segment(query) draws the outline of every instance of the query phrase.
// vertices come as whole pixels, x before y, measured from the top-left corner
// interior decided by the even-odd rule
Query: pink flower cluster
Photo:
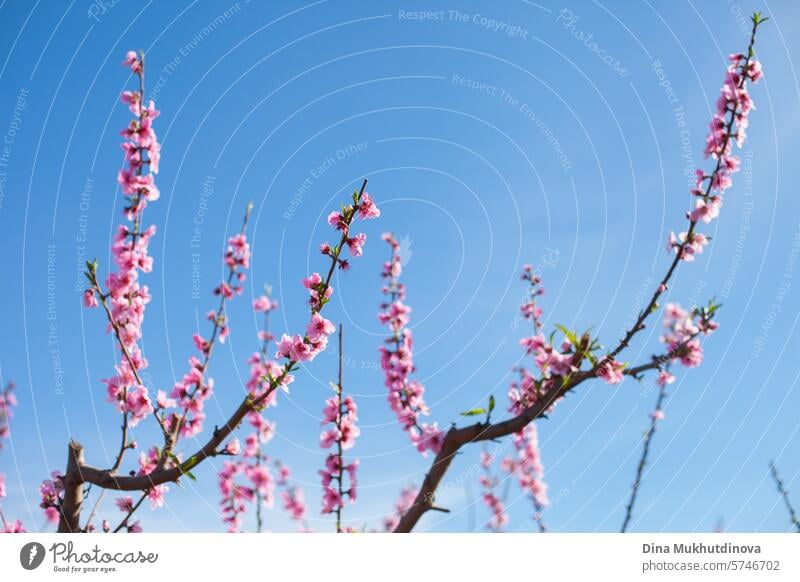
[[[135,505],[132,497],[128,496],[122,496],[115,499],[115,504],[119,510],[126,516],[123,520],[122,525],[127,533],[141,533],[143,529],[139,520],[129,523],[128,521],[128,517],[135,509]],[[104,532],[107,533],[112,530],[110,524],[107,520],[103,520],[101,527]]]
[[[281,492],[281,497],[284,509],[291,519],[297,523],[303,531],[309,531],[307,526],[304,526],[307,507],[303,490],[295,486],[288,486],[286,478],[278,482],[279,485],[284,485],[285,489]]]
[[[18,404],[14,391],[15,387],[14,383],[8,383],[5,388],[0,391],[0,451],[3,447],[3,439],[10,437],[10,420],[13,416],[13,410]]]
[[[429,410],[424,400],[425,387],[419,382],[410,378],[416,369],[413,358],[413,340],[412,331],[407,327],[410,321],[411,308],[404,304],[406,286],[398,281],[402,271],[402,264],[399,252],[399,244],[391,233],[384,233],[381,238],[389,244],[391,251],[390,260],[384,263],[382,277],[385,281],[382,291],[387,298],[381,305],[378,320],[389,327],[391,335],[380,349],[382,368],[384,372],[389,404],[398,421],[407,433],[418,450],[426,456],[428,449],[435,454],[439,452],[444,440],[444,433],[438,427],[437,423],[430,424],[418,422],[420,415],[429,415]]]
[[[666,345],[668,354],[673,361],[678,361],[686,367],[697,367],[703,362],[703,351],[698,337],[702,334],[707,336],[719,327],[718,323],[712,320],[717,307],[712,306],[708,308],[697,308],[687,311],[676,304],[668,303],[664,311],[664,325],[666,332],[660,337],[660,341]],[[659,385],[671,383],[669,372],[662,370],[659,376]]]
[[[266,393],[270,386],[267,378],[279,378],[283,371],[280,365],[268,358],[268,346],[274,338],[269,331],[269,314],[280,306],[278,302],[272,299],[268,292],[254,300],[253,305],[254,312],[263,314],[264,320],[263,329],[258,333],[258,337],[261,342],[261,349],[255,352],[247,361],[250,366],[250,373],[246,386],[250,395],[257,399],[264,397],[263,406],[267,407],[275,403],[275,392]],[[288,386],[288,380],[283,386]]]
[[[518,457],[516,468],[516,473],[519,478],[521,487],[529,492],[539,505],[543,507],[549,505],[547,494],[547,487],[542,479],[544,471],[539,450],[537,429],[535,423],[530,423],[522,432],[515,435],[514,442]]]
[[[330,299],[333,289],[329,283],[335,267],[346,271],[349,267],[349,262],[341,257],[342,247],[347,246],[352,257],[357,257],[363,255],[363,246],[366,240],[366,234],[352,234],[351,229],[356,217],[363,220],[377,218],[381,214],[368,192],[353,192],[353,203],[342,207],[341,211],[331,213],[328,218],[328,223],[341,233],[340,242],[334,246],[326,242],[320,246],[321,254],[330,257],[332,262],[330,271],[325,278],[316,272],[302,279],[302,284],[309,294],[309,303],[311,310],[311,317],[304,336],[283,334],[277,342],[277,358],[287,361],[280,376],[267,375],[271,382],[280,379],[280,386],[285,389],[294,380],[289,371],[295,363],[311,361],[327,347],[328,337],[336,330],[332,323],[320,315],[320,311]]]
[[[542,521],[542,512],[549,504],[547,493],[547,486],[543,479],[544,470],[539,449],[538,436],[535,423],[530,423],[521,432],[514,434],[514,445],[517,452],[517,459],[509,458],[505,459],[503,464],[506,471],[517,476],[521,489],[529,494],[534,506],[534,519],[539,526],[540,530],[544,532],[544,525]]]
[[[330,213],[327,219],[328,224],[332,226],[338,230],[342,231],[347,235],[343,243],[347,245],[349,253],[353,257],[360,257],[363,253],[363,247],[366,241],[366,234],[360,233],[353,235],[349,234],[349,225],[347,211],[339,212],[335,211]],[[354,200],[357,205],[356,209],[359,217],[363,220],[376,218],[380,216],[380,211],[368,193],[364,192],[359,200]],[[322,253],[331,256],[333,250],[328,243],[324,243],[320,248]],[[349,262],[345,259],[337,259],[339,267],[346,271],[349,267]]]
[[[403,487],[399,496],[394,505],[394,513],[385,517],[383,521],[384,531],[391,532],[396,528],[404,514],[413,506],[418,493],[418,489],[414,487]]]
[[[508,394],[511,412],[518,414],[547,396],[548,392],[556,385],[558,380],[576,370],[573,364],[576,347],[566,338],[559,347],[554,347],[541,331],[542,325],[541,321],[542,311],[535,299],[545,293],[539,277],[535,275],[531,265],[524,265],[520,278],[528,283],[528,296],[520,307],[522,317],[532,322],[534,335],[522,338],[519,343],[525,350],[527,355],[532,355],[541,377],[537,378],[523,366],[518,367],[519,379],[511,383]]]
[[[51,479],[43,480],[39,487],[40,499],[39,507],[44,510],[46,521],[53,524],[57,524],[59,520],[61,501],[64,493],[63,476],[58,470],[51,473]]]
[[[130,223],[119,226],[112,245],[112,255],[118,271],[110,273],[106,282],[109,291],[104,296],[96,280],[95,266],[90,266],[89,276],[92,286],[84,292],[84,305],[95,308],[101,300],[105,306],[109,304],[111,323],[109,328],[116,331],[123,354],[116,368],[116,376],[103,381],[107,386],[109,401],[115,403],[119,411],[130,416],[129,423],[134,426],[154,410],[147,388],[140,381],[139,372],[147,367],[147,361],[143,356],[139,347],[146,304],[151,300],[147,286],[139,284],[139,272],[148,273],[152,270],[153,260],[148,254],[148,245],[155,232],[155,225],[141,231],[141,215],[148,202],[160,198],[155,182],[160,156],[160,148],[152,123],[159,114],[152,101],[145,106],[143,102],[144,67],[141,58],[133,51],[129,51],[123,64],[129,67],[140,79],[139,91],[125,91],[121,97],[135,117],[121,133],[126,141],[122,144],[127,167],[119,172],[118,181],[128,201],[124,209],[125,216]]]
[[[261,447],[273,438],[275,431],[275,425],[267,421],[259,412],[253,411],[248,415],[248,419],[254,430],[247,437],[243,449],[238,439],[233,439],[227,444],[223,454],[242,457],[232,461],[225,461],[218,477],[222,499],[220,503],[224,522],[228,524],[228,531],[233,532],[240,531],[242,514],[246,512],[246,504],[256,501],[270,508],[274,502],[275,480],[268,465],[268,458],[262,454]],[[236,476],[243,476],[246,480],[246,485],[236,481]],[[280,478],[285,481],[286,476],[282,472]]]
[[[279,460],[274,461],[274,473],[269,464],[270,458],[262,453],[262,446],[271,440],[275,431],[275,425],[267,422],[259,413],[253,412],[248,417],[254,431],[248,434],[243,448],[236,438],[228,442],[223,454],[241,457],[232,461],[226,461],[218,477],[222,498],[220,503],[223,519],[232,533],[241,531],[242,519],[250,502],[269,507],[273,507],[276,490],[280,490],[280,496],[284,509],[292,520],[298,523],[302,531],[308,530],[304,521],[307,508],[302,489],[290,483],[291,470]],[[261,525],[259,512],[259,530]]]
[[[495,492],[498,486],[498,478],[492,474],[491,468],[494,458],[490,453],[483,451],[480,457],[480,464],[483,469],[484,473],[480,478],[480,483],[483,490],[482,498],[484,503],[490,509],[491,517],[487,524],[487,528],[495,532],[501,532],[503,528],[510,520],[505,508],[505,504]]]
[[[322,501],[322,514],[338,513],[344,506],[344,499],[346,496],[351,503],[355,503],[357,496],[357,484],[356,471],[359,463],[358,458],[346,464],[342,452],[353,447],[356,439],[360,434],[360,429],[356,426],[357,416],[357,406],[351,396],[342,397],[342,389],[339,385],[334,396],[327,399],[324,407],[322,425],[330,425],[323,430],[320,436],[320,447],[327,449],[335,446],[336,450],[326,457],[324,468],[319,471],[322,481],[323,496]],[[348,487],[345,487],[344,478],[346,472],[348,477]]]
[[[139,468],[136,474],[139,476],[144,476],[149,474],[156,470],[160,460],[160,455],[159,450],[155,447],[151,447],[149,450],[140,452],[138,462]],[[127,515],[123,520],[123,525],[129,533],[140,533],[142,529],[138,521],[133,523],[128,523],[128,513],[133,511],[134,505],[132,498],[129,495],[116,498],[115,503],[119,510]],[[145,494],[150,506],[151,510],[156,510],[164,506],[166,493],[170,490],[166,484],[159,484],[146,489]]]
[[[194,436],[202,431],[205,418],[204,403],[213,393],[214,382],[212,378],[205,379],[213,347],[216,341],[224,343],[229,334],[229,329],[225,307],[228,300],[242,293],[242,283],[246,277],[244,270],[249,269],[251,252],[244,230],[247,220],[240,233],[229,238],[224,260],[228,268],[228,277],[214,289],[214,295],[221,297],[218,309],[207,314],[207,318],[212,324],[211,336],[207,339],[196,332],[193,336],[194,344],[200,355],[189,357],[189,370],[173,387],[170,400],[161,392],[157,402],[158,413],[163,414],[171,408],[180,407],[181,413],[170,412],[167,425],[171,431],[178,430],[180,435],[186,437]]]
[[[731,176],[740,169],[740,159],[731,153],[733,140],[740,149],[745,141],[749,113],[755,108],[746,87],[747,81],[757,82],[763,75],[760,62],[749,56],[740,53],[730,55],[729,59],[731,63],[728,68],[706,140],[705,156],[716,159],[716,165],[711,174],[707,174],[701,169],[696,169],[696,186],[690,191],[696,200],[694,209],[686,215],[690,222],[689,230],[678,235],[670,232],[667,249],[679,254],[682,261],[693,261],[696,255],[701,253],[709,238],[694,231],[694,225],[701,221],[707,224],[719,216],[723,201],[723,192],[732,186]]]
[[[0,451],[3,447],[3,439],[10,437],[10,420],[13,416],[13,410],[17,405],[17,401],[16,396],[12,393],[16,386],[12,383],[8,383],[4,389],[0,390]],[[2,530],[5,533],[25,533],[26,531],[23,524],[20,520],[8,521],[3,517]],[[6,485],[6,478],[4,474],[0,472],[0,500],[7,496]]]

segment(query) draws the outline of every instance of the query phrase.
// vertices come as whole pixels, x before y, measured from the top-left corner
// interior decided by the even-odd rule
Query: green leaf
[[[481,415],[486,413],[486,410],[482,408],[476,408],[461,413],[462,416],[474,416]]]
[[[572,331],[559,324],[555,324],[555,327],[564,334],[564,335],[574,346],[578,346],[579,342],[575,332]]]
[[[495,397],[492,395],[490,395],[489,400],[488,408],[488,412],[491,413],[495,408]]]

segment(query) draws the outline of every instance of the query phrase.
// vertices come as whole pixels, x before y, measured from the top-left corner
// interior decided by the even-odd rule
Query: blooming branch
[[[18,404],[16,397],[14,393],[15,386],[13,382],[9,382],[0,392],[0,451],[2,451],[4,440],[10,437],[10,420],[13,416],[13,410]],[[7,520],[0,506],[0,527],[4,533],[25,533],[25,529],[23,523],[19,520]],[[6,479],[4,474],[0,472],[0,500],[6,497],[7,493],[6,488]]]
[[[152,103],[144,107],[144,57],[130,51],[124,63],[140,78],[139,91],[123,93],[123,99],[138,116],[123,133],[127,140],[124,146],[128,168],[120,173],[119,181],[129,201],[124,214],[132,225],[120,227],[112,249],[120,272],[109,275],[107,293],[102,290],[97,278],[97,262],[87,265],[90,287],[84,295],[84,302],[89,306],[103,305],[123,356],[117,368],[117,377],[107,381],[109,391],[123,415],[122,443],[119,455],[110,469],[98,469],[85,463],[83,447],[75,441],[70,442],[66,474],[58,482],[63,484],[62,493],[55,495],[60,512],[59,531],[78,531],[85,482],[107,490],[142,491],[154,508],[162,505],[167,483],[177,481],[209,457],[234,454],[235,442],[222,447],[225,440],[247,416],[260,411],[269,404],[277,387],[287,389],[300,362],[310,361],[324,349],[334,328],[320,313],[332,294],[331,280],[335,269],[349,269],[349,261],[340,255],[346,245],[352,257],[361,256],[367,235],[350,231],[356,218],[369,219],[379,216],[380,212],[365,189],[367,181],[353,193],[352,202],[328,217],[329,223],[342,233],[337,246],[322,244],[321,251],[331,261],[324,279],[315,273],[302,281],[310,296],[311,318],[304,335],[284,336],[277,342],[277,363],[260,363],[260,382],[250,382],[248,394],[221,427],[216,427],[206,443],[184,461],[173,453],[179,437],[199,434],[203,423],[202,404],[211,394],[213,383],[204,378],[215,340],[224,341],[229,331],[224,302],[240,292],[243,270],[249,267],[250,251],[245,237],[246,215],[242,232],[230,239],[225,261],[229,269],[228,278],[214,290],[221,297],[218,311],[208,314],[213,326],[210,339],[195,334],[194,340],[202,358],[190,358],[190,371],[174,390],[172,399],[160,391],[154,406],[138,372],[147,365],[138,347],[145,304],[150,300],[147,288],[138,284],[138,271],[150,272],[153,260],[147,256],[147,244],[155,229],[140,230],[141,215],[147,203],[159,198],[153,175],[158,171],[160,151],[151,122],[158,114]],[[148,414],[153,414],[164,433],[165,446],[140,454],[140,471],[122,476],[119,471],[125,450],[135,445],[127,440],[127,429]],[[180,406],[180,413],[166,411]],[[139,503],[130,505],[132,515]],[[122,523],[127,523],[131,515],[127,514]]]
[[[454,426],[444,435],[443,441],[413,505],[395,528],[395,532],[410,532],[424,513],[433,508],[436,490],[456,454],[462,446],[474,442],[492,440],[520,432],[531,422],[547,413],[557,401],[586,380],[599,377],[612,384],[619,384],[625,376],[625,364],[615,360],[635,335],[644,328],[647,317],[657,309],[659,297],[664,293],[679,262],[695,256],[704,243],[696,235],[695,228],[699,220],[706,222],[715,216],[712,208],[721,206],[721,199],[715,199],[730,185],[730,177],[738,168],[737,159],[730,154],[732,138],[741,148],[749,112],[754,108],[746,88],[747,81],[757,82],[762,74],[760,65],[754,57],[755,36],[758,26],[766,20],[757,13],[753,16],[753,29],[746,54],[732,55],[712,127],[707,153],[717,160],[712,174],[698,174],[698,184],[703,186],[702,195],[692,192],[703,204],[696,204],[697,213],[688,213],[689,227],[685,235],[677,237],[674,246],[675,256],[649,303],[615,348],[599,359],[592,354],[600,347],[587,333],[579,338],[574,332],[561,328],[566,340],[558,351],[534,336],[525,346],[534,353],[542,375],[539,379],[531,378],[527,395],[531,400],[515,399],[523,404],[514,408],[515,417],[494,424],[488,421],[461,428]],[[663,338],[671,348],[666,357],[670,360],[677,359],[689,368],[700,363],[701,355],[693,338],[676,343],[672,340],[688,338],[682,329]],[[639,373],[647,369],[660,368],[664,362],[656,361],[639,368]],[[582,364],[587,360],[592,364],[590,369],[583,369]],[[699,329],[706,334],[713,329]],[[707,318],[709,322],[713,312]]]
[[[483,491],[482,499],[484,503],[490,510],[492,515],[486,526],[489,529],[494,532],[502,532],[504,526],[508,523],[509,518],[505,508],[505,502],[495,493],[498,486],[498,478],[492,473],[491,466],[494,459],[494,455],[482,450],[480,457],[480,464],[483,470],[483,475],[480,476],[479,481]]]
[[[357,420],[357,408],[352,396],[343,397],[343,357],[342,344],[343,328],[340,323],[338,341],[338,382],[334,385],[335,395],[327,400],[323,413],[323,425],[332,425],[320,434],[320,445],[327,449],[335,444],[335,452],[328,454],[325,463],[325,468],[319,471],[322,479],[323,497],[322,514],[336,514],[336,532],[340,533],[347,530],[343,530],[341,520],[345,497],[353,504],[356,500],[356,489],[357,485],[356,472],[359,463],[358,458],[345,465],[343,451],[353,447],[361,430],[354,424]],[[345,488],[345,473],[346,473],[349,487]]]
[[[388,398],[391,409],[395,412],[398,421],[419,451],[425,455],[427,450],[431,450],[434,454],[439,452],[444,434],[436,424],[419,423],[419,415],[429,415],[429,410],[424,400],[425,387],[418,381],[409,378],[416,369],[413,360],[413,346],[412,331],[407,327],[410,321],[411,308],[404,304],[406,286],[398,281],[403,269],[399,252],[399,244],[391,233],[384,233],[382,237],[389,245],[391,249],[390,260],[384,264],[382,277],[386,282],[381,291],[388,299],[383,302],[378,317],[381,323],[388,326],[392,334],[380,349],[382,367],[385,377],[385,385],[389,391]]]

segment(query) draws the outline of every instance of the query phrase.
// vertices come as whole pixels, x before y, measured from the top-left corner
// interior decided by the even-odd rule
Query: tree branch
[[[79,519],[84,496],[83,486],[84,480],[81,475],[81,467],[83,463],[83,447],[78,442],[71,440],[68,447],[68,458],[66,472],[63,478],[64,496],[59,508],[60,514],[58,533],[76,533],[80,531]]]
[[[570,377],[564,378],[551,393],[516,417],[493,424],[479,423],[461,428],[453,427],[446,433],[441,450],[436,456],[431,468],[425,478],[413,504],[401,518],[399,523],[393,533],[410,533],[424,513],[435,508],[434,502],[436,490],[455,456],[461,447],[469,443],[493,440],[519,432],[532,421],[545,415],[547,411],[556,401],[585,380],[591,377],[587,372],[580,372]]]

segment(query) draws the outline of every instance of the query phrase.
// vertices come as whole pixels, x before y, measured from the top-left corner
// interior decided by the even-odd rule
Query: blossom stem
[[[778,491],[783,499],[789,514],[790,520],[797,532],[800,533],[800,520],[790,500],[784,483],[779,475],[776,467],[774,461],[770,461],[769,465],[771,474]]]
[[[214,346],[218,337],[225,310],[226,298],[224,293],[220,291],[220,302],[215,316],[211,335],[208,342],[208,346],[204,353],[202,365],[202,377],[191,392],[187,395],[187,399],[181,416],[171,429],[169,438],[166,440],[164,449],[160,463],[165,463],[180,437],[180,431],[186,420],[188,412],[188,406],[202,389],[207,372]],[[246,231],[253,204],[248,204],[244,216],[240,232],[243,236]],[[230,285],[237,273],[236,264],[232,264],[229,269],[226,285]]]
[[[255,398],[248,396],[244,398],[222,426],[216,427],[209,439],[184,462],[170,467],[161,467],[146,475],[121,476],[106,470],[96,468],[81,462],[78,473],[80,482],[91,483],[105,489],[124,491],[142,491],[158,485],[179,480],[182,476],[210,457],[220,455],[220,446],[229,435],[238,427],[249,412],[258,410],[269,397],[283,382],[291,371],[295,371],[298,360],[289,360],[283,367],[280,375],[276,378],[271,378],[267,389],[260,395]],[[326,279],[326,290],[338,260],[338,253],[332,253],[329,275]],[[363,195],[367,180],[365,178],[359,197]],[[356,212],[353,212],[347,224],[348,228],[354,217]],[[320,306],[316,313],[320,312],[324,306]]]
[[[332,261],[325,279],[319,297],[324,298],[329,287],[334,272],[335,272],[339,257],[343,249],[347,242],[349,235],[349,227],[356,213],[355,207],[348,221],[345,228],[342,229],[342,235],[339,243],[331,254]],[[368,179],[364,178],[358,196],[359,201],[361,199],[365,191]],[[323,303],[321,302],[312,309],[312,314],[317,313],[321,310]]]
[[[337,398],[337,408],[336,427],[340,434],[342,434],[342,408],[343,404],[342,400],[343,386],[343,352],[342,348],[343,338],[343,326],[340,322],[338,337],[338,369]],[[337,439],[337,454],[339,459],[338,468],[338,474],[334,477],[337,479],[338,491],[340,501],[336,510],[336,529],[337,533],[341,533],[341,519],[343,504],[342,500],[344,495],[343,484],[344,465],[342,443],[341,439]]]
[[[599,360],[594,368],[595,372],[629,346],[630,342],[635,335],[644,328],[645,321],[656,309],[660,296],[666,291],[667,286],[684,255],[694,235],[697,221],[690,218],[686,239],[681,242],[667,271],[645,309],[641,311],[636,321],[627,331],[616,347],[603,358]],[[731,138],[731,133],[740,110],[740,105],[738,100],[735,105],[727,108],[728,118],[725,123],[725,130],[722,140],[721,149],[724,150]],[[758,25],[764,21],[754,20],[750,39],[744,63],[741,70],[746,72],[753,54]],[[703,198],[708,200],[714,183],[722,168],[723,156],[719,155],[714,169],[711,175],[707,177],[707,183]],[[742,91],[748,78],[747,74],[742,74],[737,88]]]
[[[113,531],[113,533],[117,533],[123,529],[128,527],[128,523],[130,518],[135,512],[147,497],[147,493],[145,491],[140,497],[137,501],[129,510],[126,515],[118,525]]]
[[[653,413],[651,415],[651,422],[649,428],[644,436],[642,453],[637,467],[636,476],[632,486],[630,498],[626,508],[624,520],[621,529],[621,534],[626,532],[632,518],[633,510],[641,484],[652,440],[657,428],[657,424],[662,410],[666,394],[664,387],[661,387]]]

